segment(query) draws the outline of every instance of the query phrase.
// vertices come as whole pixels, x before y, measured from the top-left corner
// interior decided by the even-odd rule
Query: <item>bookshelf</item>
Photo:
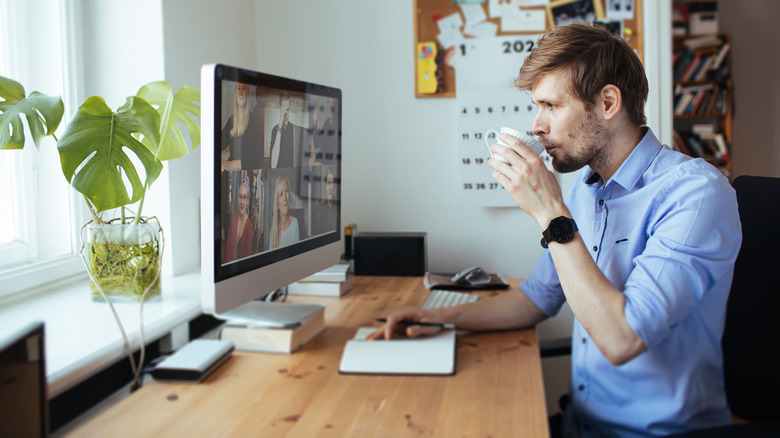
[[[673,36],[673,80],[674,144],[675,148],[689,155],[703,158],[720,169],[726,176],[730,176],[731,166],[730,150],[732,138],[731,126],[733,94],[731,74],[731,42],[729,34],[720,33],[716,34]]]

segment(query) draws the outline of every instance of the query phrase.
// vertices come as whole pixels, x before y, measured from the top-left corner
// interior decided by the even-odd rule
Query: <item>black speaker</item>
[[[426,233],[358,233],[354,238],[355,266],[355,275],[394,276],[423,276],[427,269],[426,242]]]

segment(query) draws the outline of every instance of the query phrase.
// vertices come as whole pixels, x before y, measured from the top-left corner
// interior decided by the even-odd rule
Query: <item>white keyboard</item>
[[[429,309],[456,306],[462,304],[474,302],[478,301],[478,295],[441,289],[432,289],[421,307]]]

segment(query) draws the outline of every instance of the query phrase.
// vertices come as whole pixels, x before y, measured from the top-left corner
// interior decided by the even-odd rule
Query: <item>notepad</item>
[[[455,354],[456,330],[444,330],[434,335],[420,338],[367,341],[365,336],[377,329],[370,327],[359,328],[354,338],[347,342],[340,363],[339,372],[345,374],[376,374],[399,375],[455,375]]]

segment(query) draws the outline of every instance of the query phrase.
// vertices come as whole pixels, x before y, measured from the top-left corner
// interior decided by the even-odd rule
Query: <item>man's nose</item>
[[[537,136],[546,135],[549,133],[549,125],[546,120],[540,109],[536,115],[533,122],[532,129],[533,134]]]

